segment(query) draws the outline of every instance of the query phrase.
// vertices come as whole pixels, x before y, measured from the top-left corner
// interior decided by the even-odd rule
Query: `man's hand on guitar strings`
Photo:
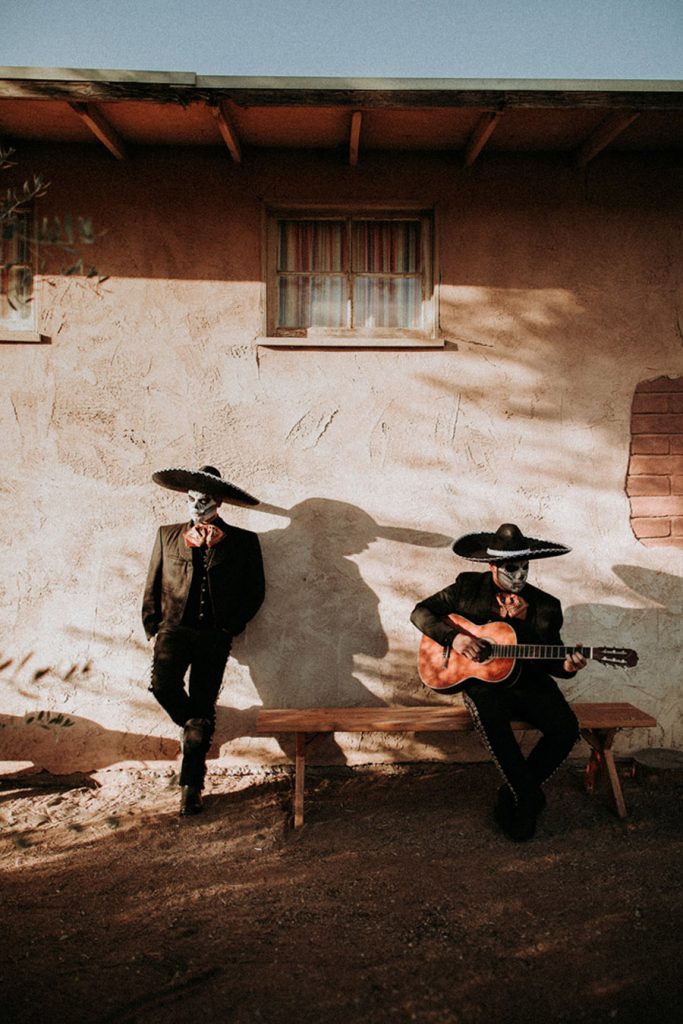
[[[480,652],[485,647],[485,643],[475,637],[461,632],[456,635],[452,644],[452,648],[455,652],[464,656],[475,661]]]
[[[586,667],[587,661],[579,649],[582,645],[580,644],[576,644],[577,650],[573,651],[564,661],[563,666],[566,672],[571,672],[578,671]]]

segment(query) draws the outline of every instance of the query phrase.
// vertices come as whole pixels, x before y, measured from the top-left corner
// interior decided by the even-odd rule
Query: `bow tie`
[[[186,546],[190,548],[201,547],[205,545],[210,548],[218,544],[225,536],[224,532],[218,527],[210,523],[200,523],[192,526],[183,534]]]
[[[496,599],[499,609],[500,618],[517,618],[525,621],[527,616],[528,606],[528,602],[519,595],[508,592],[497,592]]]

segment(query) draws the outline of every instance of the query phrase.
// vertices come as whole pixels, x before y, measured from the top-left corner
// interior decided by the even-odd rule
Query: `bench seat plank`
[[[322,733],[407,732],[470,731],[474,726],[468,709],[462,705],[409,706],[350,707],[262,709],[256,715],[256,729],[259,734],[293,733],[295,740],[294,827],[302,827],[304,818],[304,780],[307,737]],[[656,719],[628,702],[576,702],[571,705],[578,719],[581,734],[591,751],[585,774],[586,790],[595,792],[599,780],[604,780],[609,786],[619,818],[624,818],[627,813],[612,749],[614,738],[619,730],[625,728],[651,728],[657,725]],[[514,730],[533,729],[529,723],[518,721],[512,723]]]
[[[286,709],[262,709],[257,712],[256,727],[259,734],[273,734],[283,732],[371,732],[469,731],[474,727],[468,709],[461,705],[445,706],[386,707],[345,707]],[[656,719],[628,703],[574,703],[573,708],[579,721],[580,728],[594,729],[651,727],[656,725]],[[532,728],[528,723],[516,722],[513,726],[518,729]]]

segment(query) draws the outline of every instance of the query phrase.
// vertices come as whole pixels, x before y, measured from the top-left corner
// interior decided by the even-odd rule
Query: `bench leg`
[[[585,773],[585,787],[589,793],[594,793],[600,780],[605,778],[609,785],[618,816],[623,819],[628,815],[613,754],[612,745],[618,729],[583,729],[580,733],[592,749]]]
[[[304,820],[304,793],[305,773],[306,733],[296,732],[295,737],[296,744],[295,763],[294,804],[294,827],[299,828],[303,826]]]

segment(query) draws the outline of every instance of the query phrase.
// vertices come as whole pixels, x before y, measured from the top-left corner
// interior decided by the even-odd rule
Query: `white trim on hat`
[[[486,548],[486,554],[494,556],[504,556],[511,559],[522,557],[531,553],[531,549],[525,549],[516,551],[498,550],[499,549]],[[553,550],[548,548],[549,549],[535,549],[538,550]]]

